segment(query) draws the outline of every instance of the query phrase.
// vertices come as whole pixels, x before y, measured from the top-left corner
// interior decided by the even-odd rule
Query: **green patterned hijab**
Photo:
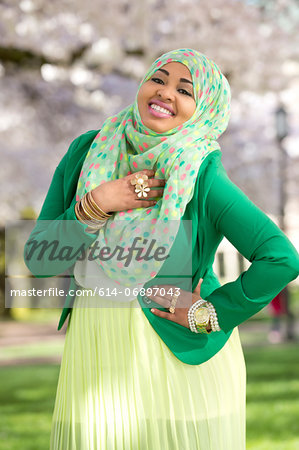
[[[120,178],[145,169],[155,169],[155,178],[162,178],[166,180],[163,197],[159,199],[154,207],[140,208],[114,213],[99,232],[97,239],[97,248],[108,247],[113,250],[118,245],[128,250],[136,237],[148,240],[156,240],[156,246],[164,246],[169,252],[175,239],[179,224],[188,203],[192,198],[196,179],[203,160],[212,152],[219,149],[216,139],[226,130],[230,114],[230,90],[228,82],[215,63],[199,52],[189,49],[179,49],[164,54],[153,63],[140,85],[148,81],[158,69],[171,62],[180,62],[188,68],[192,76],[194,96],[196,103],[195,112],[189,120],[179,126],[164,133],[157,133],[143,125],[138,108],[137,100],[138,90],[134,103],[105,121],[101,130],[95,138],[86,156],[78,182],[76,196],[78,202],[86,193],[102,183]],[[140,286],[155,277],[163,263],[153,259],[149,261],[133,259],[128,268],[119,260],[112,258],[107,261],[96,259],[99,266],[99,278],[102,271],[117,283],[126,286]]]

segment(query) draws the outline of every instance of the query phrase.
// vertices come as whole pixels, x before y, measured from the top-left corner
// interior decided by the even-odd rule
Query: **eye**
[[[159,84],[164,84],[163,80],[159,78],[155,77],[151,78],[152,81]]]
[[[191,97],[192,97],[192,94],[186,90],[181,88],[177,90],[179,91],[178,92],[182,93],[183,95],[187,95]]]

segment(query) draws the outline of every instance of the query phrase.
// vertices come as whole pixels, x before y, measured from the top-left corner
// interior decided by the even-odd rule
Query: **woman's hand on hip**
[[[139,172],[136,174],[145,174],[149,177],[147,181],[149,187],[151,190],[147,193],[147,197],[140,199],[135,192],[135,186],[131,185],[131,180],[135,177],[136,173],[134,173],[122,178],[106,182],[98,186],[92,190],[92,194],[93,198],[100,208],[105,212],[111,212],[122,211],[144,207],[154,206],[156,203],[155,197],[163,197],[164,187],[166,183],[164,179],[157,179],[153,178],[155,171],[146,169]],[[161,189],[151,189],[154,187],[158,187]]]
[[[157,316],[171,321],[179,324],[189,329],[188,315],[188,311],[192,304],[201,298],[200,294],[200,290],[203,279],[200,279],[198,284],[195,289],[193,293],[186,291],[182,289],[179,289],[180,294],[176,304],[174,313],[164,311],[154,308],[150,309],[152,313]],[[171,285],[159,285],[157,286],[152,286],[152,295],[147,295],[148,298],[159,304],[165,308],[170,308],[171,303],[172,299],[172,295],[167,292],[177,289],[177,286]],[[208,332],[211,329],[209,324],[207,328]]]

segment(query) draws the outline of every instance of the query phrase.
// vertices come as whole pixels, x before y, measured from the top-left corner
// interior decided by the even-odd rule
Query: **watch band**
[[[211,302],[207,302],[207,306],[210,312],[210,321],[212,332],[221,331],[221,329],[219,325],[218,320],[217,314],[215,309]]]
[[[221,331],[218,322],[217,314],[215,309],[211,302],[209,302],[203,299],[200,299],[193,304],[192,304],[188,311],[188,319],[189,327],[192,332],[208,334],[212,332]],[[209,320],[205,323],[200,323],[196,322],[195,315],[196,310],[200,309],[203,306],[208,310],[209,314]],[[211,330],[207,331],[206,327],[210,322]]]
[[[202,304],[206,303],[206,301],[202,299],[199,299],[199,300],[192,304],[188,311],[188,317],[189,327],[192,332],[199,333],[196,326],[194,314],[195,310],[201,306]]]

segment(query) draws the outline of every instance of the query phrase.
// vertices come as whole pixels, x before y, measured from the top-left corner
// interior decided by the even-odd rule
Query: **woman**
[[[36,225],[25,247],[25,259],[30,270],[38,276],[52,276],[68,269],[75,275],[71,286],[84,288],[76,296],[70,291],[59,324],[59,330],[70,313],[54,409],[50,449],[135,449],[169,449],[239,450],[245,448],[245,394],[246,372],[237,326],[263,308],[289,282],[298,275],[298,255],[286,236],[228,179],[221,163],[221,153],[216,140],[227,127],[230,110],[230,92],[228,82],[215,64],[205,56],[191,49],[181,49],[164,54],[154,62],[141,83],[134,104],[107,120],[100,131],[88,132],[74,141],[56,170],[46,199]],[[236,281],[220,286],[212,270],[215,251],[224,235],[253,264]],[[153,249],[168,250],[167,258],[132,258],[128,267],[113,252],[116,246],[122,257],[136,244],[136,237],[150,241]],[[32,248],[32,239],[40,243],[45,240],[58,242],[58,251],[69,246],[85,249],[81,257],[52,260],[47,247],[39,260]],[[107,258],[95,257],[95,251],[109,246]],[[91,298],[83,295],[88,288],[98,293]],[[136,296],[136,288],[146,288]]]

